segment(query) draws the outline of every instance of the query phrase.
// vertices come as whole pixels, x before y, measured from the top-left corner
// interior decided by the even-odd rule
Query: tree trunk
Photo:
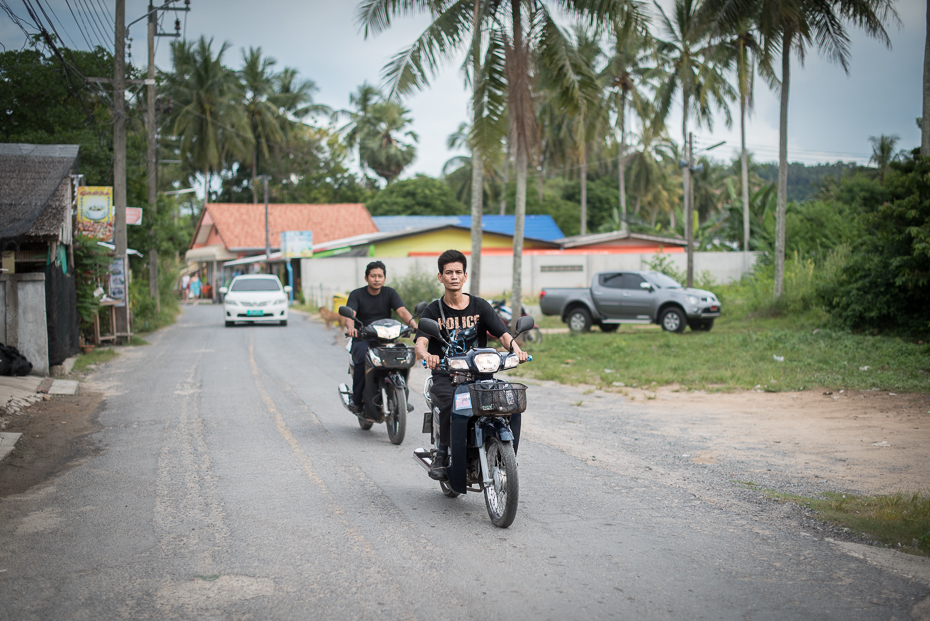
[[[541,149],[539,149],[540,153],[537,168],[537,190],[538,206],[541,211],[543,204],[543,182],[544,178],[543,171],[543,162],[542,158]]]
[[[516,142],[515,161],[516,182],[515,195],[515,219],[513,245],[513,275],[511,308],[512,312],[511,330],[514,330],[521,314],[522,302],[522,255],[524,239],[528,153],[528,119],[524,118],[529,105],[529,92],[527,56],[523,48],[521,10],[521,0],[511,0],[512,8],[513,39],[516,65],[514,78],[510,82],[512,93],[510,97],[510,119],[515,125],[513,133]]]
[[[687,127],[687,114],[689,97],[685,86],[683,84],[683,111],[682,128],[683,136],[682,151],[685,161],[690,165],[690,160],[687,151],[688,138]],[[682,199],[683,215],[687,216],[688,210],[688,203],[690,180],[690,169],[687,164],[682,170],[683,176],[683,194]],[[670,216],[670,225],[673,232],[675,231],[676,225],[674,208],[672,208]]]
[[[773,298],[777,300],[784,293],[785,243],[785,225],[787,198],[787,138],[788,106],[790,71],[790,53],[793,42],[793,33],[787,31],[783,34],[782,55],[782,78],[780,98],[779,164],[776,211],[775,250],[775,260]]]
[[[587,149],[585,133],[583,125],[584,121],[584,116],[582,113],[582,127],[581,134],[582,140],[580,158],[581,156],[580,177],[580,235],[587,235],[587,193],[586,189],[587,177]]]
[[[470,293],[475,296],[480,296],[481,264],[483,197],[483,156],[478,146],[473,146],[472,151],[471,222],[471,260]],[[473,128],[478,126],[481,109],[479,99],[478,77],[481,70],[480,55],[480,45],[481,41],[479,17],[480,0],[475,0],[473,24],[473,55],[474,59],[473,82],[474,89],[473,100]]]
[[[510,142],[508,139],[507,150],[505,157],[503,175],[503,183],[500,201],[500,215],[506,215],[506,205],[507,207],[506,196],[507,188],[509,181],[509,166],[511,154],[511,147]]]
[[[746,96],[741,94],[741,188],[743,207],[743,272],[748,273],[750,268],[749,251],[750,227],[749,199],[748,176],[748,157],[746,147],[746,134],[745,127],[746,105]]]
[[[925,157],[930,157],[930,0],[928,0],[927,7],[927,29],[926,33],[923,81],[922,131],[920,154]]]
[[[620,129],[621,140],[619,145],[618,168],[619,199],[620,211],[620,231],[627,231],[627,216],[626,205],[625,182],[625,92],[621,89],[619,110],[618,115],[618,122]]]

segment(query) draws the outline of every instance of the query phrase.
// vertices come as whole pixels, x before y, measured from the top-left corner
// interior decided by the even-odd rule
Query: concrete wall
[[[522,288],[525,296],[535,296],[544,288],[588,286],[594,273],[601,271],[649,269],[648,264],[656,254],[569,254],[559,253],[524,255],[522,266]],[[331,306],[333,294],[345,294],[354,289],[365,285],[364,276],[365,266],[374,258],[362,257],[303,259],[301,263],[301,281],[305,297],[314,304]],[[716,282],[725,283],[740,279],[743,272],[743,253],[731,252],[700,252],[694,254],[694,274],[696,281],[703,272],[709,272]],[[512,255],[482,256],[481,297],[492,298],[512,289]],[[384,262],[387,268],[387,285],[391,286],[391,281],[415,270],[432,275],[437,273],[437,257],[375,257]],[[688,267],[686,253],[663,253],[682,272]]]
[[[45,296],[45,275],[41,273],[0,274],[0,342],[17,348],[33,365],[32,375],[46,376],[49,374],[47,324]]]

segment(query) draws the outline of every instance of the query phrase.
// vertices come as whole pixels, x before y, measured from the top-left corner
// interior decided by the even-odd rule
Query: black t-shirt
[[[399,294],[392,288],[384,286],[378,295],[371,295],[366,286],[352,291],[349,296],[346,306],[354,310],[358,319],[366,325],[380,319],[391,319],[391,310],[397,310],[404,306]]]
[[[506,326],[488,302],[484,299],[466,294],[469,302],[467,307],[460,310],[454,309],[445,304],[442,298],[433,301],[423,312],[422,317],[433,319],[439,323],[443,337],[455,343],[457,352],[462,353],[473,347],[485,347],[487,343],[487,333],[499,338],[507,331]],[[427,350],[432,355],[443,356],[443,347],[441,343],[418,330],[416,338],[425,337],[429,339]],[[445,316],[445,325],[443,321],[439,306],[440,302]],[[446,374],[434,370],[434,374]]]

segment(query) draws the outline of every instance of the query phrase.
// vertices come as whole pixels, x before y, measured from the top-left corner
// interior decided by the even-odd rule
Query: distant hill
[[[824,179],[830,177],[838,180],[846,174],[867,168],[854,163],[847,163],[840,161],[830,164],[806,165],[798,162],[788,163],[788,201],[795,201],[800,202],[812,199],[821,186]],[[757,165],[756,171],[760,177],[768,181],[777,182],[778,176],[778,163],[765,163]]]

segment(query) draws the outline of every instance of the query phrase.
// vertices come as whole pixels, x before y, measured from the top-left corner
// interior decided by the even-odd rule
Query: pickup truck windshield
[[[670,277],[664,274],[655,272],[650,274],[650,278],[658,288],[667,289],[678,289],[682,288],[679,283]]]

